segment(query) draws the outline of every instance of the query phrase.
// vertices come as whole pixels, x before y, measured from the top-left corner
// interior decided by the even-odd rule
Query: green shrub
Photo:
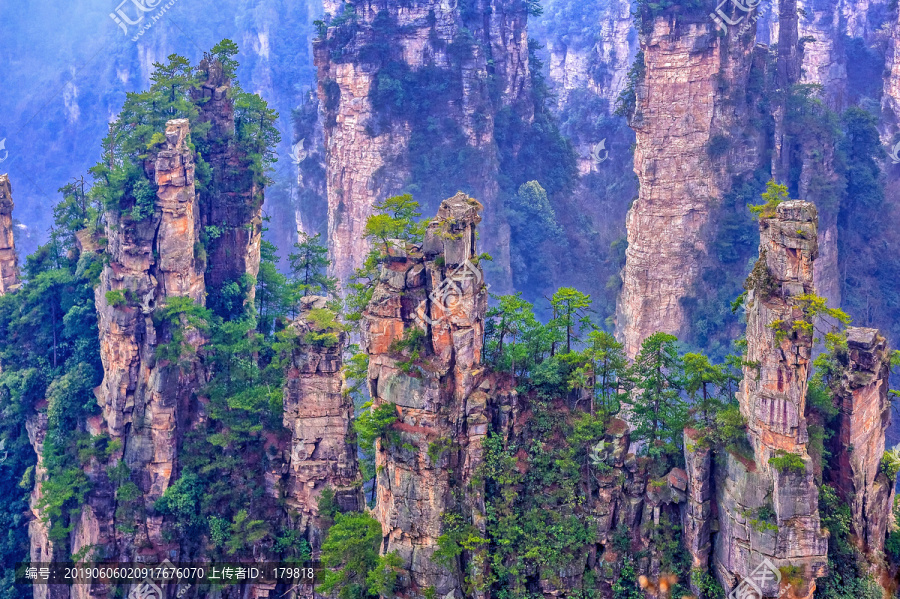
[[[900,471],[900,444],[892,449],[885,451],[880,462],[880,471],[886,475],[890,481],[895,481],[897,476],[898,471]]]
[[[772,457],[768,460],[770,465],[783,473],[787,473],[791,472],[801,474],[806,471],[806,463],[800,455],[786,452],[779,449],[775,456]]]
[[[125,295],[122,290],[111,290],[105,293],[105,297],[108,304],[113,307],[117,307],[122,306],[127,304],[127,300]]]

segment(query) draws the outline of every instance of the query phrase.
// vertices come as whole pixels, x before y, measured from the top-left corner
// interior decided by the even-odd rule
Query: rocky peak
[[[808,438],[805,406],[813,339],[807,329],[793,325],[804,318],[797,296],[813,292],[813,263],[817,254],[817,214],[814,204],[789,200],[778,205],[773,216],[760,218],[760,257],[746,283],[747,345],[742,383],[738,396],[741,412],[747,420],[751,455],[728,454],[717,485],[721,533],[716,537],[714,561],[719,579],[727,589],[746,577],[767,558],[776,567],[798,567],[800,584],[791,590],[796,597],[812,597],[816,577],[823,575],[827,562],[827,539],[819,524],[818,494],[812,461],[807,451]],[[762,589],[766,596],[776,596],[779,591],[773,577]]]
[[[123,446],[112,458],[123,460],[135,474],[134,481],[141,490],[146,519],[135,523],[136,534],[127,535],[113,528],[114,500],[102,468],[95,474],[97,489],[84,513],[73,552],[87,545],[98,545],[110,555],[133,557],[139,549],[144,554],[156,553],[158,559],[172,558],[178,550],[162,536],[162,517],[154,514],[152,506],[175,479],[179,444],[189,424],[195,392],[204,381],[198,363],[183,357],[177,365],[158,358],[157,346],[168,341],[174,327],[184,327],[184,342],[193,354],[204,342],[203,336],[177,315],[170,321],[159,319],[159,311],[170,298],[189,298],[202,306],[206,296],[202,265],[195,254],[199,239],[199,208],[195,189],[194,154],[189,145],[190,125],[186,119],[168,121],[165,132],[166,141],[152,161],[157,192],[155,213],[139,222],[114,209],[107,212],[108,262],[95,293],[104,377],[95,392],[103,414],[96,425],[97,433],[106,432]]]
[[[349,440],[354,407],[351,397],[342,393],[342,354],[346,341],[344,331],[335,332],[336,342],[312,341],[315,334],[321,332],[310,318],[311,311],[326,309],[327,299],[319,296],[302,297],[300,314],[292,324],[293,343],[284,392],[284,425],[291,433],[291,444],[285,495],[289,506],[301,514],[300,531],[305,529],[313,551],[321,547],[322,529],[317,520],[319,496],[329,486],[335,493],[335,499],[342,511],[358,511],[363,505],[355,447]]]
[[[18,273],[18,262],[14,240],[14,232],[12,220],[13,202],[10,182],[8,175],[0,175],[0,296],[17,288],[19,284]]]
[[[477,261],[475,228],[480,219],[481,204],[462,193],[442,202],[437,218],[429,224],[423,245],[392,248],[363,320],[363,345],[369,356],[369,385],[374,407],[394,403],[397,414],[394,441],[381,440],[376,457],[377,471],[375,517],[381,522],[385,537],[384,552],[397,551],[404,563],[403,586],[421,589],[434,586],[439,596],[462,592],[463,573],[447,571],[430,560],[444,527],[443,514],[455,512],[484,529],[483,506],[478,491],[468,484],[482,454],[482,443],[492,421],[498,422],[500,430],[510,430],[515,393],[489,376],[481,365],[484,319],[487,307],[487,293]]]

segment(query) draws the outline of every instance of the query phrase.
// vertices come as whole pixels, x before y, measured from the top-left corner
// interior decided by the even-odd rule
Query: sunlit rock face
[[[456,511],[484,532],[484,503],[481,488],[470,483],[483,454],[482,444],[490,428],[508,436],[516,400],[512,385],[489,373],[482,364],[483,330],[487,304],[487,291],[477,259],[475,226],[480,222],[482,206],[470,197],[460,194],[443,202],[436,218],[430,223],[422,247],[391,248],[363,321],[363,347],[369,355],[369,388],[375,407],[388,403],[395,404],[398,418],[393,427],[400,439],[399,445],[380,440],[377,456],[376,503],[372,514],[381,522],[385,539],[383,553],[397,551],[404,563],[403,587],[417,589],[434,586],[440,596],[462,592],[463,573],[448,571],[431,560],[444,526],[443,514]],[[401,348],[402,340],[417,339],[414,347]]]
[[[827,539],[820,525],[817,489],[812,461],[807,451],[808,437],[805,409],[813,341],[812,334],[792,324],[804,317],[797,296],[813,293],[813,263],[817,255],[817,213],[814,205],[799,200],[780,203],[776,214],[760,220],[760,257],[747,283],[747,345],[743,380],[738,396],[741,412],[747,421],[752,457],[729,454],[717,482],[720,531],[715,540],[714,561],[715,572],[725,588],[733,588],[767,558],[776,567],[799,567],[802,584],[793,590],[796,597],[810,597],[815,589],[815,578],[824,574],[827,563]],[[787,455],[794,457],[793,468],[780,467],[769,460]],[[763,590],[766,595],[777,595],[779,590],[774,579]]]
[[[885,338],[875,329],[851,327],[848,331],[848,363],[835,399],[839,411],[834,452],[836,467],[832,469],[831,475],[840,493],[851,508],[853,531],[868,552],[875,554],[882,551],[891,516],[895,485],[879,467],[885,448],[885,433],[890,423],[890,402],[888,396],[890,365],[890,353]]]

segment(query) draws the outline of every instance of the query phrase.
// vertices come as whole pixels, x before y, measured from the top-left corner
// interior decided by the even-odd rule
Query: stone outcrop
[[[481,219],[481,204],[461,193],[442,204],[437,217],[430,223],[423,245],[391,248],[391,257],[383,264],[380,279],[363,320],[363,345],[370,358],[368,376],[374,408],[386,403],[395,404],[398,419],[392,426],[400,442],[381,441],[377,455],[376,503],[373,513],[381,523],[385,538],[383,552],[397,551],[404,563],[403,587],[420,590],[434,585],[439,597],[461,591],[462,573],[448,571],[430,561],[444,526],[443,514],[457,512],[484,531],[483,499],[468,483],[482,456],[482,443],[492,422],[498,430],[510,432],[516,393],[488,375],[481,364],[484,318],[487,307],[487,292],[477,260],[475,226]]]
[[[298,528],[306,531],[313,550],[317,551],[321,545],[322,529],[316,519],[318,515],[318,501],[324,488],[329,487],[335,492],[335,500],[342,511],[359,511],[363,505],[355,445],[350,443],[351,423],[354,407],[351,397],[342,393],[342,353],[345,346],[345,334],[338,331],[338,342],[331,345],[307,341],[307,335],[317,332],[307,317],[310,310],[325,309],[326,297],[310,296],[302,299],[301,314],[291,326],[295,334],[284,392],[284,426],[292,434],[285,497],[289,506],[303,517]]]
[[[178,315],[167,321],[159,317],[170,298],[187,298],[202,306],[206,300],[202,267],[194,253],[199,241],[198,204],[194,184],[194,154],[188,145],[189,123],[185,119],[167,122],[165,146],[144,165],[158,184],[155,214],[136,223],[119,211],[107,212],[110,263],[104,269],[96,293],[104,378],[96,392],[103,416],[102,429],[121,444],[121,452],[113,457],[123,459],[134,474],[133,479],[143,494],[142,502],[147,512],[174,480],[179,443],[191,417],[193,395],[204,377],[189,357],[204,342],[201,334]],[[162,538],[162,516],[148,516],[145,522],[137,523],[137,534],[118,549],[120,556],[129,555],[137,547],[156,549],[161,559],[172,557],[168,552],[170,543]],[[174,327],[184,327],[184,345],[177,363],[158,358],[158,346],[170,341]]]
[[[205,80],[194,93],[194,100],[200,103],[199,122],[211,124],[206,134],[207,152],[203,157],[212,168],[212,179],[208,185],[208,193],[199,196],[206,253],[206,286],[213,297],[227,284],[240,281],[245,274],[254,279],[258,273],[261,247],[263,190],[249,166],[246,156],[234,141],[235,129],[234,101],[230,96],[232,84],[219,62],[205,59],[200,64],[200,68],[205,74]],[[248,301],[253,302],[256,287],[251,284],[246,290]]]
[[[454,120],[460,127],[470,148],[480,156],[477,172],[470,173],[476,195],[484,202],[489,223],[494,232],[486,248],[509,279],[508,230],[497,202],[496,176],[498,165],[493,137],[495,113],[503,107],[512,107],[525,121],[532,118],[525,3],[509,0],[477,0],[463,12],[462,5],[434,0],[417,0],[401,7],[392,2],[381,0],[356,4],[352,27],[344,25],[329,28],[326,35],[314,44],[319,96],[324,108],[329,242],[334,274],[343,282],[360,265],[369,249],[362,230],[375,202],[400,191],[410,174],[408,153],[412,131],[409,122],[398,118],[383,119],[369,97],[381,67],[389,61],[406,64],[412,71],[425,67],[446,70],[448,110],[440,117]],[[456,42],[468,46],[469,51],[454,55],[450,50]],[[325,4],[326,12],[338,14],[340,3],[330,1]],[[374,48],[388,47],[389,57],[373,57]],[[436,204],[442,198],[416,198],[425,206]],[[498,94],[498,99],[492,99],[488,79]]]
[[[706,229],[712,209],[730,187],[733,176],[751,171],[759,161],[755,143],[743,129],[747,114],[745,91],[753,60],[755,21],[742,33],[735,29],[725,36],[717,35],[716,25],[704,14],[702,19],[684,21],[659,16],[641,36],[645,75],[635,87],[636,105],[630,123],[637,137],[633,166],[640,182],[639,195],[627,216],[628,243],[622,290],[617,309],[617,333],[629,356],[635,356],[643,339],[656,331],[681,334],[687,325],[682,299],[690,295],[700,273],[706,249]],[[715,150],[717,158],[712,158],[713,146],[726,148]],[[722,89],[735,90],[734,94],[723,93]]]
[[[830,471],[837,488],[851,509],[853,531],[867,552],[882,552],[889,523],[892,519],[894,484],[879,468],[885,448],[885,433],[890,421],[891,409],[888,394],[890,367],[890,353],[885,340],[876,329],[850,328],[847,332],[849,362],[834,399],[839,410],[836,440],[837,447],[833,452],[836,465]]]
[[[813,264],[817,251],[817,216],[814,204],[791,200],[778,205],[776,214],[760,219],[760,257],[747,282],[747,347],[742,383],[738,396],[741,413],[746,418],[752,457],[727,454],[727,464],[716,479],[720,529],[715,541],[714,564],[718,578],[728,590],[747,576],[766,558],[776,567],[797,567],[802,584],[793,584],[792,593],[797,597],[811,597],[815,589],[815,578],[824,574],[827,563],[827,539],[820,526],[818,496],[812,461],[807,451],[806,397],[813,339],[806,327],[793,325],[804,318],[797,296],[813,293]],[[768,596],[775,596],[779,591],[773,577],[762,590]]]
[[[17,288],[19,283],[18,274],[18,261],[15,247],[12,217],[13,203],[11,187],[8,175],[0,175],[0,296]]]

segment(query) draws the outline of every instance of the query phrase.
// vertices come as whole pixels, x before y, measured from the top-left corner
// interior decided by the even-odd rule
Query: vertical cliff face
[[[414,114],[392,113],[427,92],[423,88],[436,83],[434,78],[411,87],[403,73],[432,73],[443,85],[437,96],[423,101],[441,107],[427,116],[456,123],[465,139],[459,150],[475,156],[466,172],[475,194],[487,205],[486,216],[498,233],[490,250],[504,271],[509,272],[508,235],[497,201],[496,173],[498,166],[493,137],[495,114],[504,107],[511,107],[526,120],[531,118],[525,4],[503,0],[479,0],[464,10],[455,3],[419,0],[401,8],[384,0],[352,4],[352,16],[343,13],[344,24],[329,28],[326,36],[315,43],[315,58],[319,76],[319,96],[324,107],[329,240],[334,274],[345,281],[369,250],[362,231],[376,201],[399,192],[408,180],[422,174],[412,172],[410,146],[417,130],[411,120],[424,118],[421,105],[411,110]],[[381,102],[373,102],[373,92],[380,83],[383,69],[392,85],[402,88],[381,89]],[[424,206],[434,205],[441,199],[418,196]],[[336,3],[326,3],[326,11],[337,13]]]
[[[263,191],[256,183],[245,156],[235,143],[235,112],[234,101],[229,95],[232,89],[232,83],[224,72],[221,63],[205,60],[200,63],[200,69],[206,72],[206,78],[194,95],[194,100],[201,103],[200,122],[211,124],[206,136],[210,154],[204,158],[212,168],[212,179],[208,186],[208,192],[200,197],[202,221],[205,232],[207,259],[206,283],[211,293],[216,294],[228,283],[239,281],[244,274],[254,278],[258,275],[262,226],[261,214]],[[247,289],[249,301],[253,299],[255,289],[251,284]]]
[[[500,390],[481,365],[482,337],[488,295],[477,263],[475,226],[481,219],[479,202],[461,194],[443,202],[437,217],[429,226],[423,246],[395,251],[386,263],[363,321],[363,343],[369,357],[369,386],[375,408],[386,403],[395,404],[398,419],[392,426],[394,433],[381,441],[376,459],[377,477],[375,516],[381,523],[385,538],[383,552],[398,552],[406,569],[402,586],[419,592],[433,585],[439,596],[462,592],[462,574],[448,571],[431,560],[444,526],[443,514],[458,513],[484,531],[483,500],[469,482],[481,458],[483,440],[494,417],[499,430],[508,430],[516,394]]]
[[[627,216],[628,244],[622,290],[617,311],[617,330],[629,356],[635,356],[642,340],[654,332],[683,333],[687,324],[681,299],[689,295],[698,277],[706,248],[705,230],[712,209],[730,187],[732,176],[750,171],[758,159],[753,143],[742,132],[747,110],[743,93],[751,71],[755,24],[751,23],[745,33],[734,29],[726,36],[716,36],[716,25],[710,20],[683,23],[659,16],[641,38],[645,76],[635,88],[636,104],[630,123],[637,136],[633,167],[640,182],[640,193]],[[714,145],[730,148],[713,160]]]
[[[638,38],[633,22],[631,3],[625,0],[615,0],[604,4],[598,3],[597,10],[593,15],[598,21],[591,23],[590,34],[557,36],[549,35],[545,46],[549,55],[548,74],[555,87],[561,105],[566,104],[570,91],[585,88],[604,100],[610,107],[614,106],[619,93],[624,87],[627,74],[638,48]],[[557,7],[552,2],[545,5],[545,12],[552,11]],[[563,19],[567,16],[564,12],[558,18]]]
[[[821,529],[818,510],[818,492],[814,479],[812,460],[807,452],[808,435],[805,414],[807,384],[811,362],[812,334],[793,324],[804,318],[797,296],[813,292],[813,265],[817,252],[817,213],[813,204],[792,200],[779,205],[774,216],[760,219],[760,257],[747,283],[747,347],[743,380],[738,397],[740,408],[748,424],[748,436],[753,452],[752,459],[730,454],[717,485],[721,532],[716,538],[714,560],[719,579],[727,589],[750,574],[766,558],[777,567],[788,566],[800,568],[800,584],[791,590],[796,597],[810,597],[815,589],[815,578],[823,574],[827,563],[827,539]],[[773,578],[762,591],[773,597],[779,590]],[[767,522],[768,514],[774,512],[774,522]]]
[[[885,433],[890,421],[890,403],[888,399],[890,356],[886,341],[875,329],[849,328],[848,335],[849,362],[835,399],[839,412],[835,455],[837,463],[831,474],[838,489],[851,508],[853,531],[868,552],[882,552],[893,505],[894,483],[880,469],[880,462],[885,449]]]
[[[900,11],[896,11],[888,27],[889,37],[887,41],[884,83],[884,92],[882,100],[882,104],[885,120],[888,124],[886,131],[890,135],[896,132],[900,126]]]
[[[185,298],[202,305],[206,301],[202,267],[194,253],[199,241],[199,214],[195,189],[193,152],[188,146],[190,130],[187,119],[167,122],[165,145],[145,167],[150,169],[158,186],[155,214],[137,223],[115,210],[107,212],[110,265],[104,268],[96,294],[104,378],[96,394],[103,413],[102,429],[122,445],[120,456],[134,474],[134,481],[142,492],[143,508],[150,514],[154,503],[174,480],[179,441],[196,408],[193,395],[204,377],[188,357],[173,363],[158,358],[157,346],[170,341],[175,328],[184,328],[184,343],[191,348],[181,355],[193,353],[204,342],[201,334],[178,315],[169,321],[160,319],[160,312],[172,298]],[[117,548],[121,555],[132,555],[136,547],[153,548],[165,559],[170,544],[161,537],[162,517],[149,515],[144,522],[136,522],[136,533]],[[88,533],[83,544],[104,544]]]
[[[318,500],[324,488],[329,487],[335,492],[335,499],[342,511],[359,511],[363,505],[355,447],[349,441],[353,404],[350,396],[342,394],[342,354],[345,343],[344,334],[340,332],[338,342],[329,346],[309,341],[309,335],[314,330],[308,319],[309,311],[326,307],[326,297],[311,296],[302,299],[301,314],[292,326],[295,336],[284,394],[284,426],[291,432],[291,445],[285,496],[289,506],[303,516],[299,528],[306,531],[313,550],[319,550],[322,538],[322,530],[316,519],[318,515]]]
[[[829,106],[839,111],[845,106],[847,78],[846,54],[843,44],[844,33],[841,21],[843,15],[839,3],[821,3],[799,0],[796,7],[801,11],[798,20],[798,37],[804,40],[802,47],[802,62],[800,82],[819,84],[824,88],[824,99]]]
[[[0,175],[0,296],[15,289],[18,285],[18,261],[15,248],[12,218],[13,202],[10,182],[7,175]]]

